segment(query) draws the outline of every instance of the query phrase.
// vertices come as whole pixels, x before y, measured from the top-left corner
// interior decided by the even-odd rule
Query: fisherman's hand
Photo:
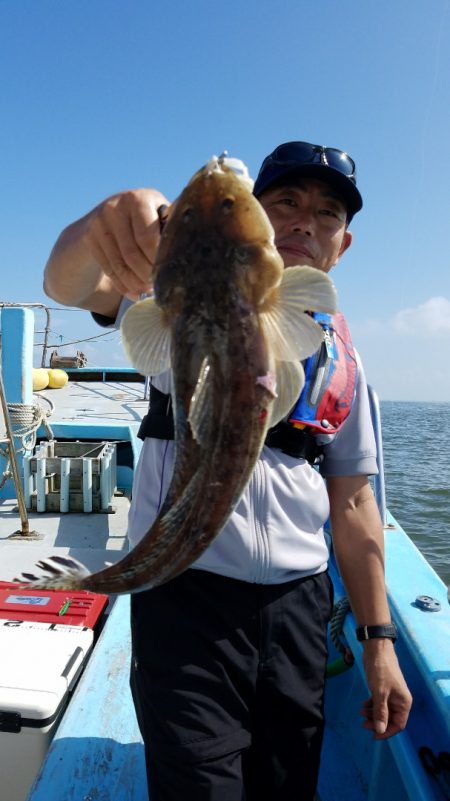
[[[364,643],[364,654],[363,659],[368,685],[372,696],[364,703],[361,713],[365,719],[364,728],[374,731],[374,739],[379,740],[386,739],[404,729],[406,725],[412,703],[412,698],[399,666],[392,641],[380,638],[371,640]]]
[[[84,242],[97,263],[110,280],[112,285],[120,294],[135,300],[142,294],[151,291],[153,267],[160,236],[160,226],[158,208],[163,205],[169,205],[169,201],[157,189],[140,189],[121,192],[108,198],[85,217]]]

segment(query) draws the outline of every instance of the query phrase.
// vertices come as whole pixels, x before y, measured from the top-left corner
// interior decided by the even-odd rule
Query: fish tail
[[[23,586],[37,589],[58,590],[77,590],[84,589],[84,581],[90,574],[86,567],[77,560],[72,557],[53,556],[36,563],[37,567],[44,572],[44,575],[37,575],[30,573],[22,573],[20,578],[13,579]]]

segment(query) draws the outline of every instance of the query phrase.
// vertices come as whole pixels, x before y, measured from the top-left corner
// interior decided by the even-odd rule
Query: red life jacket
[[[357,372],[357,363],[349,331],[343,314],[339,312],[332,316],[321,313],[314,313],[313,317],[324,330],[324,340],[319,350],[304,363],[305,375],[305,385],[298,401],[289,418],[289,422],[297,428],[308,427],[316,432],[331,433],[338,431],[350,412],[356,392]]]

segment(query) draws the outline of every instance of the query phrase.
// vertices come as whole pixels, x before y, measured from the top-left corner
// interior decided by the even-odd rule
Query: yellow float
[[[45,389],[49,384],[49,377],[48,370],[41,368],[33,368],[32,373],[32,383],[33,391],[39,391]]]
[[[48,384],[49,388],[61,388],[67,384],[68,380],[68,374],[63,369],[48,369]]]

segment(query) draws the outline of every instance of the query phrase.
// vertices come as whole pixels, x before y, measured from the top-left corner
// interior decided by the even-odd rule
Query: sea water
[[[390,511],[445,583],[450,585],[450,403],[439,403],[381,401],[381,409],[387,505]]]

